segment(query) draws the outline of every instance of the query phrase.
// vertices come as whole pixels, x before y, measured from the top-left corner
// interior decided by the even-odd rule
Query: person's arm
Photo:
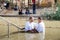
[[[24,31],[25,30],[26,31],[30,30],[28,28],[28,24],[26,24],[25,27]]]
[[[24,28],[21,28],[21,30],[27,30],[27,24],[29,23],[26,23]]]
[[[26,28],[21,28],[21,30],[24,30]]]

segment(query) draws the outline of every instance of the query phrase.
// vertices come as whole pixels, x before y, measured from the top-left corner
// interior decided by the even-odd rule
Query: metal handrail
[[[7,27],[8,25],[8,39],[10,34],[9,32],[9,23],[10,24],[19,29],[23,29],[21,28],[17,25],[7,20],[3,17],[0,17],[2,19],[6,22],[8,23]]]
[[[15,24],[7,20],[3,17],[0,17],[2,19],[8,23],[13,25],[14,26],[19,29],[20,29],[22,28],[18,28],[20,27]]]

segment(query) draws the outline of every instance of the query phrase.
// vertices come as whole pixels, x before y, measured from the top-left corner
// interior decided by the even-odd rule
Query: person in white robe
[[[36,25],[35,29],[39,32],[39,36],[40,36],[39,40],[44,40],[45,38],[45,25],[41,18],[42,17],[38,17],[38,23]]]
[[[33,30],[35,26],[34,19],[33,17],[29,17],[29,21],[27,23],[26,21],[25,27],[25,31],[29,31],[34,32],[31,30]]]

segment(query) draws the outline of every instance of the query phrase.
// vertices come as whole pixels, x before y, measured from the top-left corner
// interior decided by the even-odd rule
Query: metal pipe
[[[9,23],[7,24],[8,28],[8,39],[10,34],[9,31]]]

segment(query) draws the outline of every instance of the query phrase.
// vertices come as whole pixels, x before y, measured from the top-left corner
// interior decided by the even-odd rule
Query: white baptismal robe
[[[31,22],[27,22],[25,25],[25,31],[31,30],[34,29],[35,25],[35,23],[33,22],[29,23]]]
[[[39,32],[45,32],[45,27],[44,22],[40,22],[42,23],[37,23],[35,28],[37,28],[35,29]]]
[[[40,36],[39,40],[44,40],[45,38],[45,26],[43,21],[41,22],[36,24],[36,28],[35,26],[36,29],[39,33],[39,38]]]

